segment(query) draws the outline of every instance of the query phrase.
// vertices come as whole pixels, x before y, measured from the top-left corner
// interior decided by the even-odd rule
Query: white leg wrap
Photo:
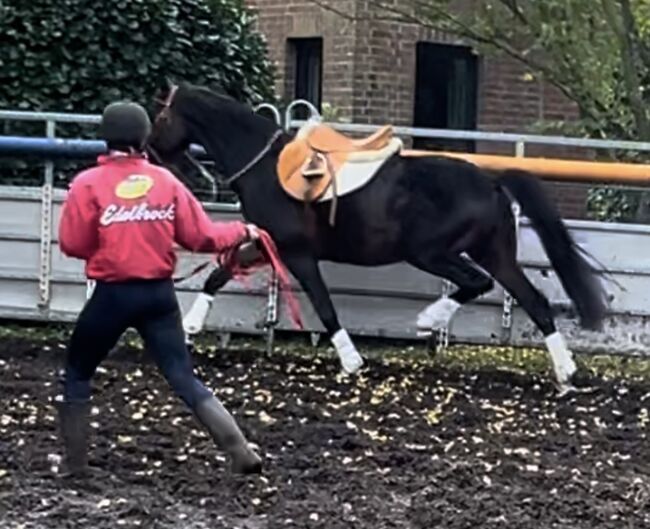
[[[341,329],[332,336],[331,341],[335,348],[339,356],[341,364],[344,370],[349,373],[355,373],[363,364],[363,359],[359,354],[345,329]]]
[[[568,383],[570,378],[575,372],[577,368],[571,352],[568,348],[563,337],[559,332],[555,332],[544,339],[552,361],[555,374],[557,379],[560,384],[564,385]]]
[[[191,308],[185,316],[183,320],[183,327],[186,334],[190,335],[199,333],[203,328],[206,318],[214,298],[206,293],[200,293],[195,300]]]
[[[418,316],[417,323],[417,328],[426,330],[437,329],[442,329],[447,327],[453,316],[462,305],[449,297],[442,297],[434,303],[425,308]]]

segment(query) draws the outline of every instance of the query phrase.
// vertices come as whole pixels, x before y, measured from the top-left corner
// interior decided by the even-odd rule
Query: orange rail
[[[487,170],[496,171],[502,171],[510,169],[518,169],[530,172],[539,176],[546,180],[622,184],[650,184],[650,164],[582,161],[547,158],[533,158],[438,151],[414,150],[402,150],[401,155],[406,157],[437,156],[450,157],[467,161]]]

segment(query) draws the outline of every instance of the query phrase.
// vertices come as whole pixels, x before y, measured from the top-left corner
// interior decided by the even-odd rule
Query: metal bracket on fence
[[[280,111],[275,106],[270,103],[262,103],[254,107],[254,112],[258,113],[261,110],[265,109],[270,110],[273,115],[274,115],[275,121],[279,126],[282,126],[282,117]]]
[[[290,130],[292,121],[292,113],[295,108],[299,106],[305,106],[309,109],[310,113],[309,119],[316,119],[322,122],[322,117],[314,105],[310,102],[306,100],[302,99],[298,99],[291,102],[288,106],[285,111],[285,130]]]
[[[264,326],[266,330],[266,340],[267,354],[271,354],[273,351],[275,332],[275,328],[278,323],[279,279],[275,270],[273,270],[271,280],[269,283],[267,298],[267,303],[265,323]]]
[[[449,323],[445,327],[440,329],[436,331],[436,352],[442,352],[448,348],[449,342]],[[452,283],[447,280],[443,280],[442,285],[442,290],[441,297],[446,297],[450,292],[452,287]]]
[[[230,332],[220,332],[219,334],[218,332],[220,348],[226,350],[228,347],[232,337]]]
[[[509,340],[511,335],[512,321],[512,314],[513,298],[508,291],[504,290],[504,294],[502,314],[502,341],[505,342]],[[517,246],[519,242],[520,220],[520,212],[521,212],[519,204],[513,203],[511,207],[514,218],[515,226],[515,237]]]
[[[53,187],[51,183],[46,182],[42,187],[41,200],[40,251],[39,284],[39,307],[43,308],[48,306],[50,298],[51,247],[52,241],[52,215]]]

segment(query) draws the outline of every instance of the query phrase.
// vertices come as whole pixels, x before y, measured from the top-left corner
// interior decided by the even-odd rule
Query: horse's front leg
[[[197,296],[190,309],[183,318],[183,327],[189,342],[189,336],[198,334],[203,330],[207,316],[212,305],[216,293],[228,283],[233,278],[232,265],[237,263],[243,267],[251,263],[261,256],[256,244],[248,243],[241,246],[235,255],[233,262],[224,265],[216,268],[212,271],[204,283],[202,290]]]
[[[317,261],[312,256],[301,254],[281,255],[284,263],[298,281],[308,297],[325,328],[330,339],[336,350],[343,369],[348,373],[355,373],[363,364],[363,360],[345,329],[341,327],[327,288],[320,272]]]
[[[196,297],[190,309],[183,318],[183,327],[187,337],[198,334],[203,330],[207,316],[211,307],[216,293],[232,279],[232,273],[229,267],[225,266],[221,266],[214,269],[210,274],[204,283],[202,290]]]

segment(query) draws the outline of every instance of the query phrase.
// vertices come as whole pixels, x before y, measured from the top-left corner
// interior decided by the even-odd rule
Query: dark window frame
[[[323,37],[307,37],[305,38],[291,38],[287,39],[293,71],[291,92],[293,99],[304,99],[312,103],[320,114],[322,107],[323,77]],[[307,109],[299,106],[296,110],[296,117],[304,119],[307,115]]]
[[[479,58],[469,46],[424,41],[416,43],[416,77],[414,91],[414,127],[445,129],[476,130],[478,124],[479,104],[479,83],[480,65]],[[460,150],[468,152],[476,152],[475,141],[463,140],[452,140],[441,138],[414,138],[413,147],[440,150]]]

